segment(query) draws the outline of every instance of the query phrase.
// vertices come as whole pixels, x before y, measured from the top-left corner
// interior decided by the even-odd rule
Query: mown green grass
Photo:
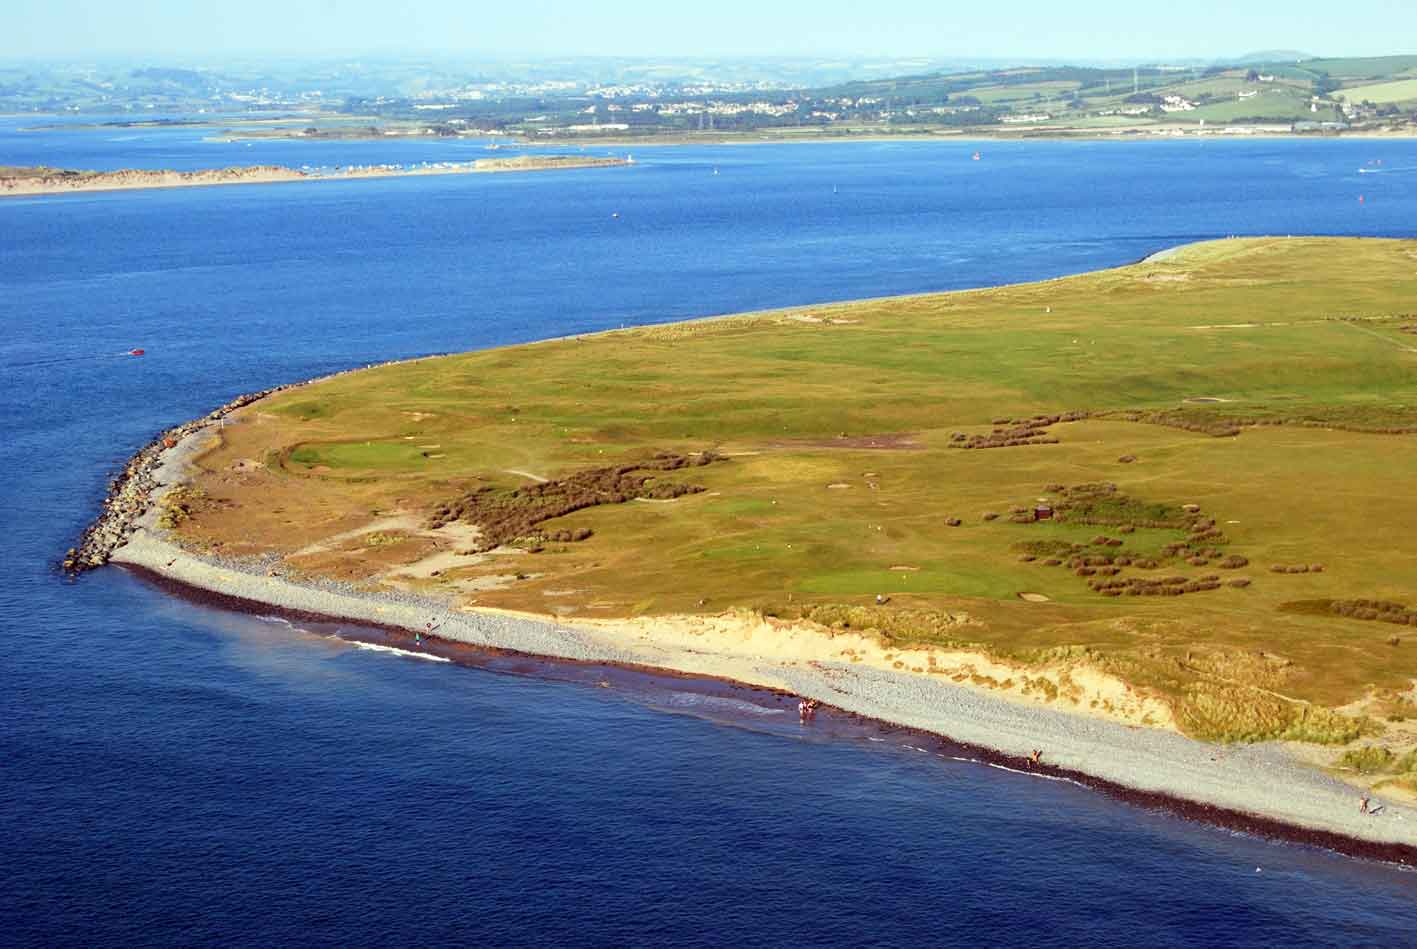
[[[1417,339],[1397,331],[1417,297],[1417,244],[1396,240],[1268,239],[1199,244],[1166,261],[1035,284],[964,293],[848,303],[631,330],[376,368],[279,395],[262,404],[263,425],[228,426],[229,445],[210,461],[287,451],[287,470],[325,520],[308,524],[315,536],[339,505],[428,510],[481,484],[507,488],[527,482],[511,468],[550,478],[667,451],[719,450],[727,460],[684,474],[706,491],[665,504],[637,502],[588,508],[546,524],[547,529],[592,528],[592,539],[530,557],[521,568],[539,578],[480,595],[479,603],[541,611],[546,590],[578,590],[553,602],[592,615],[688,612],[754,606],[783,612],[890,601],[884,611],[954,610],[976,617],[967,638],[1000,656],[1025,659],[1052,650],[1084,650],[1099,665],[1173,701],[1187,729],[1211,737],[1347,734],[1342,723],[1298,711],[1291,698],[1338,706],[1377,686],[1400,690],[1417,672],[1417,638],[1393,647],[1387,625],[1283,609],[1288,602],[1362,597],[1417,602],[1417,507],[1406,502],[1417,479],[1417,437],[1361,431],[1417,418]],[[1130,502],[1103,502],[1118,523],[1198,504],[1251,566],[1234,572],[1170,562],[1149,575],[1247,574],[1254,584],[1174,597],[1102,597],[1069,569],[1019,561],[1020,546],[1055,539],[1082,544],[1113,526],[1009,523],[1007,511],[1055,495],[1046,485],[1113,481]],[[1077,410],[1095,417],[1052,427],[1060,444],[977,450],[950,448],[955,433],[988,433],[992,419]],[[1100,415],[1167,411],[1184,420],[1270,421],[1231,438]],[[1183,531],[1139,527],[1119,550],[1154,557]],[[262,530],[262,494],[238,496],[244,530]],[[1272,575],[1271,563],[1323,563],[1323,573]],[[1262,700],[1249,663],[1267,655]],[[1019,592],[1047,595],[1052,604],[1022,603]]]

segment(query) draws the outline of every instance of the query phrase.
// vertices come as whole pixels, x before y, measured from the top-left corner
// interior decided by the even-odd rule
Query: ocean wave
[[[451,662],[448,658],[415,651],[406,650],[384,645],[351,640],[340,640],[348,643],[358,649],[362,650],[386,653],[412,658],[444,663]],[[329,637],[337,639],[340,637]]]
[[[987,763],[988,767],[1012,773],[1046,780],[1071,784],[1083,788],[1088,787],[1077,780],[1063,776],[1051,775],[1033,771],[1017,769],[994,763]]]

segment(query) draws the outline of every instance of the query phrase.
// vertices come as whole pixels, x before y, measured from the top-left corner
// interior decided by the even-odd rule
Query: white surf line
[[[1047,780],[1073,784],[1079,787],[1085,787],[1087,786],[1073,779],[1061,776],[1050,775],[1037,772],[1020,770],[994,763],[986,763],[988,767],[994,768],[1015,774]]]
[[[1354,329],[1368,334],[1393,345],[1401,351],[1411,353],[1417,353],[1417,348],[1404,345],[1401,341],[1393,339],[1378,332],[1351,322],[1343,321],[1343,325],[1349,326]]]
[[[549,479],[523,470],[515,469],[502,469],[507,473],[509,473],[524,477],[538,483],[547,483]]]
[[[357,649],[394,654],[404,657],[444,663],[451,662],[449,658],[377,644],[345,639],[337,636],[330,637],[351,645]]]

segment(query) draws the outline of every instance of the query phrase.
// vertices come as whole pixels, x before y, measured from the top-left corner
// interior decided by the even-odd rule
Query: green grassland
[[[1054,100],[1069,92],[1073,92],[1081,88],[1081,82],[1075,81],[1058,80],[1004,85],[987,85],[970,88],[967,94],[977,99],[985,105],[994,105],[1004,103],[1015,105],[1022,103],[1048,101]]]
[[[1382,79],[1406,72],[1417,70],[1417,55],[1393,55],[1389,56],[1354,58],[1323,58],[1304,61],[1298,65],[1301,70],[1316,74],[1325,74],[1335,79],[1346,80]]]
[[[1337,96],[1353,102],[1370,102],[1376,105],[1383,105],[1396,103],[1417,102],[1417,78],[1396,81],[1346,87],[1337,92]]]
[[[1219,75],[1177,84],[1166,90],[1170,93],[1192,98],[1204,96],[1225,97],[1234,97],[1241,92],[1268,89],[1297,89],[1307,95],[1310,89],[1310,84],[1307,80],[1278,78],[1275,82],[1263,84],[1247,80],[1247,70],[1232,70]]]
[[[1306,91],[1287,86],[1265,84],[1255,96],[1244,99],[1235,97],[1202,105],[1192,112],[1180,113],[1179,118],[1183,121],[1203,120],[1220,123],[1258,121],[1290,123],[1297,121],[1332,121],[1342,118],[1331,104],[1321,104],[1317,112],[1311,111],[1310,94]]]
[[[479,604],[592,616],[705,612],[745,606],[788,618],[870,606],[873,629],[890,641],[965,644],[1014,661],[1074,654],[1170,701],[1186,731],[1208,737],[1350,739],[1363,727],[1316,712],[1382,693],[1389,702],[1417,676],[1417,630],[1331,612],[1329,601],[1371,598],[1417,606],[1417,264],[1417,243],[1379,240],[1273,239],[1223,241],[1190,247],[1166,260],[1053,281],[981,291],[846,303],[643,328],[387,366],[337,377],[260,402],[206,461],[212,510],[197,510],[182,526],[196,542],[225,541],[228,551],[287,552],[393,509],[446,522],[467,496],[525,505],[526,471],[562,484],[602,467],[643,465],[657,453],[717,452],[691,468],[648,472],[649,481],[704,489],[666,501],[610,499],[546,521],[519,543],[521,581],[479,595]],[[426,580],[433,590],[507,566],[497,559]],[[920,618],[938,610],[967,611],[974,625],[935,630]],[[265,459],[269,473],[236,485],[227,473],[236,459]],[[1062,517],[1036,523],[1025,513],[1045,499]],[[550,535],[585,528],[591,537],[562,544]]]

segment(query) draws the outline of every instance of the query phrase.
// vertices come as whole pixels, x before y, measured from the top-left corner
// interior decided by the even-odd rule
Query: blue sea
[[[802,728],[771,695],[624,675],[603,689],[588,670],[506,660],[470,667],[357,646],[339,637],[350,630],[226,612],[176,598],[115,567],[67,581],[54,566],[96,512],[111,474],[155,433],[247,391],[383,360],[734,311],[1031,280],[1126,263],[1183,241],[1256,233],[1417,236],[1417,141],[1184,140],[1129,143],[870,143],[637,149],[634,168],[282,184],[0,200],[0,633],[0,943],[19,946],[468,944],[473,945],[1271,946],[1412,945],[1417,927],[1417,873],[1189,822],[1074,786],[919,753],[887,728]],[[0,163],[100,168],[469,160],[486,154],[478,142],[210,142],[194,128],[25,131],[29,118],[0,118]]]

